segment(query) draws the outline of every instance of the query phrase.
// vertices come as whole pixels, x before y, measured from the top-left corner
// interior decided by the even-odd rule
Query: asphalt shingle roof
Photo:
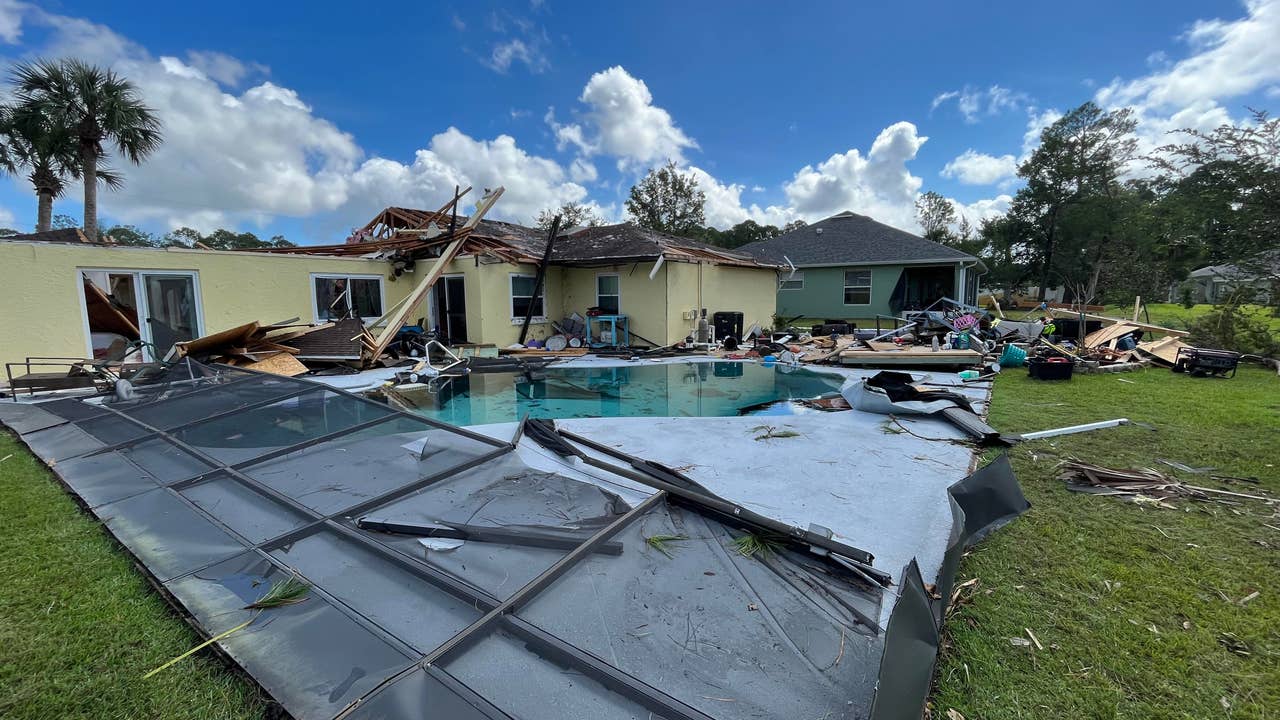
[[[832,265],[854,265],[868,263],[906,263],[926,261],[959,262],[977,259],[971,255],[884,224],[866,216],[845,212],[769,239],[740,246],[736,251],[749,253],[767,261],[785,263],[784,256],[797,266]]]

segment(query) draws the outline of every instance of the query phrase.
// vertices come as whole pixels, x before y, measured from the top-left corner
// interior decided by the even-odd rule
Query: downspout
[[[969,269],[981,264],[981,259],[975,259],[972,264],[966,265],[963,261],[960,263],[961,277],[961,284],[960,293],[962,301],[966,304],[972,305],[976,305],[978,288],[977,282],[975,282],[975,296],[972,301],[965,297],[967,289],[967,277]],[[986,272],[980,272],[974,278],[980,278]]]

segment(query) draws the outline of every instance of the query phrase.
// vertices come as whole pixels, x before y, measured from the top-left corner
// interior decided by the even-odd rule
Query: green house
[[[788,267],[780,273],[776,315],[787,320],[796,318],[853,321],[864,327],[874,326],[878,316],[900,316],[904,311],[924,308],[944,297],[975,305],[980,277],[987,269],[977,257],[884,224],[869,217],[847,211],[770,239],[743,245],[738,250]]]

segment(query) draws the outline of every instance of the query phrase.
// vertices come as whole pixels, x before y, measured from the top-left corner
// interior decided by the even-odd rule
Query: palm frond
[[[273,583],[269,590],[256,601],[243,607],[247,609],[269,609],[303,602],[310,590],[310,586],[304,583],[295,577],[290,577],[284,580]]]

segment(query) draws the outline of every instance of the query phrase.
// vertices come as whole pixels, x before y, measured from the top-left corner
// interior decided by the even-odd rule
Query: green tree
[[[604,220],[590,207],[581,203],[565,203],[557,209],[545,209],[539,212],[535,220],[535,227],[549,233],[552,223],[557,215],[561,216],[561,229],[576,227],[596,227],[604,224]]]
[[[916,200],[915,205],[917,219],[923,230],[923,237],[932,241],[947,244],[953,244],[953,234],[950,227],[957,222],[955,209],[952,202],[939,193],[931,190],[923,194]]]
[[[801,219],[796,219],[785,224],[781,229],[784,234],[801,228],[807,226],[807,222]]]
[[[654,230],[685,236],[694,236],[705,223],[705,193],[699,189],[697,181],[692,175],[681,172],[672,160],[663,167],[652,169],[641,181],[631,188],[626,207],[638,225]]]
[[[159,243],[155,235],[132,225],[116,225],[104,231],[103,235],[110,238],[115,244],[136,247],[158,247]]]
[[[44,107],[33,105],[0,108],[0,131],[3,135],[5,150],[3,162],[10,173],[20,169],[26,173],[38,197],[37,233],[52,229],[52,211],[54,200],[62,195],[69,179],[79,178],[81,174],[76,137],[68,128],[55,121]],[[122,179],[108,168],[99,171],[98,179],[111,187],[118,187]]]
[[[65,214],[57,214],[52,217],[51,225],[52,229],[64,229],[75,228],[80,225],[80,221],[73,216]]]
[[[18,64],[13,72],[19,104],[39,108],[61,126],[71,129],[78,143],[81,174],[84,180],[84,232],[90,238],[97,237],[97,187],[100,163],[106,156],[106,143],[112,144],[127,161],[137,164],[157,149],[161,142],[160,123],[153,111],[142,102],[134,85],[111,70],[97,67],[76,59]]]
[[[1069,112],[1042,132],[1039,146],[1019,168],[1018,175],[1027,182],[1015,195],[1009,214],[1018,218],[1020,229],[1029,232],[1020,241],[1023,260],[1040,272],[1039,293],[1040,300],[1057,277],[1072,287],[1087,287],[1091,283],[1079,275],[1080,263],[1064,263],[1062,257],[1077,255],[1081,248],[1099,253],[1108,241],[1116,219],[1110,202],[1120,187],[1119,175],[1134,156],[1137,142],[1132,133],[1137,125],[1130,109],[1104,111],[1092,102],[1087,102]],[[1065,243],[1074,243],[1074,247],[1064,248]]]
[[[1176,131],[1190,140],[1158,148],[1149,161],[1162,173],[1151,189],[1158,194],[1159,216],[1166,242],[1177,251],[1177,258],[1192,261],[1187,265],[1210,264],[1233,264],[1256,276],[1280,282],[1280,264],[1275,257],[1280,246],[1280,118],[1272,118],[1264,111],[1254,111],[1252,121],[1241,125],[1225,124],[1208,133],[1188,128]]]

